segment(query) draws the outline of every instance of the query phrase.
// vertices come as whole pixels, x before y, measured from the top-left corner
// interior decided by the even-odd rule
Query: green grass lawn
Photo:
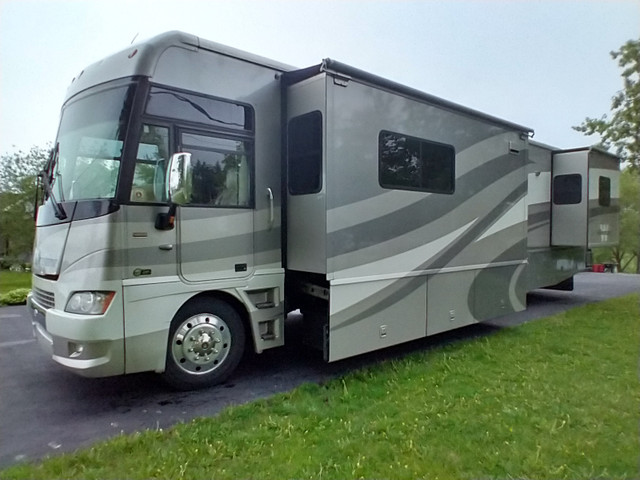
[[[6,270],[0,270],[0,306],[9,305],[15,305],[24,304],[31,287],[31,272],[13,272]]]
[[[306,384],[286,394],[228,409],[214,418],[199,419],[168,430],[147,431],[114,439],[73,454],[52,458],[39,464],[19,466],[0,472],[0,478],[80,478],[84,479],[137,478],[275,478],[388,478],[392,479],[505,478],[555,479],[638,478],[638,435],[640,391],[638,368],[640,330],[639,295],[635,295],[587,306],[481,338],[457,342],[360,370],[324,384]]]
[[[13,290],[20,288],[31,288],[31,272],[12,272],[8,270],[0,270],[0,294],[5,294]]]

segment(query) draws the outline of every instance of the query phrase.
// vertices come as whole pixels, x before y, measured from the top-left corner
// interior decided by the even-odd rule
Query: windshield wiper
[[[48,199],[50,197],[52,201],[52,206],[53,206],[55,215],[58,219],[63,220],[67,218],[67,215],[61,203],[57,201],[53,193],[51,183],[53,179],[53,172],[57,162],[59,153],[59,143],[56,143],[56,145],[51,151],[50,157],[40,175]]]

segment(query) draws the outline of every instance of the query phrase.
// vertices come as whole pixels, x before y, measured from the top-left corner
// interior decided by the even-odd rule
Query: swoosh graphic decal
[[[399,280],[374,297],[370,297],[347,308],[330,317],[330,330],[335,331],[346,326],[351,325],[393,305],[412,292],[426,281],[424,276],[417,276],[410,280],[404,279]],[[439,254],[418,266],[416,270],[437,269],[443,268],[462,252],[506,210],[506,205],[519,201],[526,193],[527,184],[526,181],[504,198],[504,200],[485,217],[481,219]],[[526,247],[525,242],[520,242],[521,247],[526,255]]]
[[[449,214],[459,206],[490,186],[509,174],[524,168],[523,162],[515,162],[512,156],[504,155],[487,162],[465,174],[456,180],[456,191],[455,195],[428,194],[419,201],[393,212],[359,224],[353,227],[332,232],[327,235],[327,247],[331,257],[342,255],[385,242],[419,229],[425,225],[430,223]]]

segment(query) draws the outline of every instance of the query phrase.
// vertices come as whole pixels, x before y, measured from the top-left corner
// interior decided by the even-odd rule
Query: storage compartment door
[[[416,339],[426,336],[426,295],[427,285],[425,277],[409,277],[407,278],[378,280],[337,285],[331,285],[330,298],[329,343],[328,361],[334,361]]]
[[[552,246],[587,246],[588,183],[587,150],[555,154],[553,158],[551,194],[552,199],[551,240]]]

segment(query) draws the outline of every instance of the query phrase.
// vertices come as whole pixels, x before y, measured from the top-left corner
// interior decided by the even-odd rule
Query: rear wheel
[[[166,356],[166,367],[163,376],[165,381],[173,387],[184,390],[202,388],[217,384],[225,380],[237,366],[243,355],[246,335],[242,321],[236,310],[225,302],[217,299],[198,299],[181,308],[173,319],[171,324]]]

